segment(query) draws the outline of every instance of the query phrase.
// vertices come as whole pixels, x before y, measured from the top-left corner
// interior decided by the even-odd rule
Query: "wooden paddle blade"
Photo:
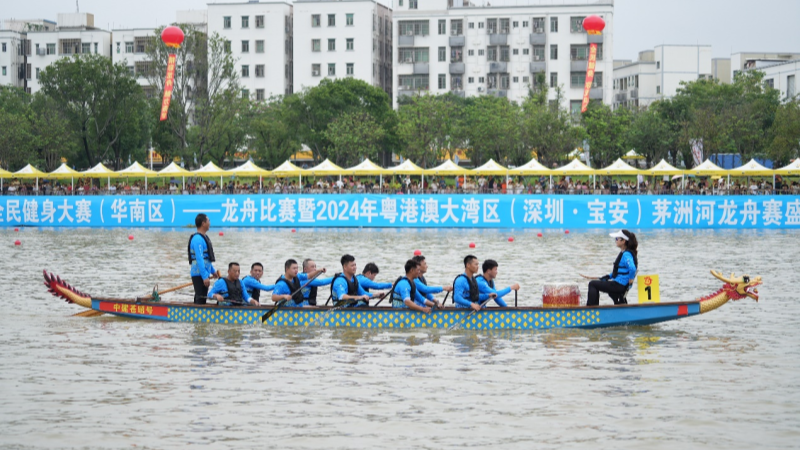
[[[99,316],[104,314],[103,312],[99,311],[92,310],[89,310],[78,313],[72,315],[74,316],[83,317],[94,317]]]
[[[267,322],[268,319],[282,306],[288,301],[286,300],[282,300],[277,303],[275,307],[274,307],[262,316],[261,320],[262,324]]]

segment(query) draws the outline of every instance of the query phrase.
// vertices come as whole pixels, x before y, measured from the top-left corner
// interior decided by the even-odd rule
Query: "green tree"
[[[671,142],[669,126],[662,116],[652,109],[650,110],[643,110],[634,112],[632,121],[625,140],[637,153],[644,157],[647,167],[651,167],[662,159],[667,159],[669,153]]]
[[[454,135],[456,128],[456,110],[458,106],[453,100],[454,96],[449,95],[437,96],[427,95],[414,96],[404,105],[399,106],[397,131],[401,144],[400,154],[426,168],[431,167],[437,163],[444,155],[445,150],[452,147]]]
[[[252,108],[248,129],[250,148],[255,150],[256,161],[263,163],[264,167],[274,168],[286,161],[301,147],[289,118],[289,107],[279,98],[273,98],[268,102],[256,103]]]
[[[788,101],[777,109],[775,120],[770,130],[771,138],[771,143],[767,151],[767,156],[774,161],[774,167],[781,167],[786,165],[796,158],[800,156],[800,102],[796,101]]]
[[[328,153],[331,160],[342,167],[350,167],[355,165],[365,158],[376,159],[380,149],[380,145],[385,136],[385,131],[375,120],[372,116],[363,112],[347,112],[330,122],[325,134],[326,139],[331,143]]]
[[[563,95],[560,88],[556,88],[556,98],[552,103],[548,102],[547,86],[542,82],[537,90],[532,90],[522,104],[523,124],[523,138],[527,148],[531,148],[536,152],[539,162],[548,167],[562,163],[565,156],[579,146],[583,138],[583,130],[573,125],[571,116],[568,111],[560,107],[563,101]]]
[[[591,102],[588,109],[582,116],[582,120],[590,147],[590,151],[593,167],[600,168],[609,165],[626,153],[629,149],[625,141],[632,118],[632,112],[626,108],[619,108],[613,111],[606,105],[599,102]]]
[[[501,164],[507,164],[529,159],[519,156],[524,154],[524,149],[521,137],[521,116],[519,107],[506,99],[490,96],[481,96],[474,98],[467,108],[465,123],[469,125],[466,131],[469,141],[467,154],[475,166],[481,165],[491,158]]]
[[[67,117],[53,99],[40,92],[33,96],[31,107],[31,130],[34,137],[32,141],[33,147],[39,161],[43,162],[42,170],[49,171],[55,170],[61,163],[61,157],[67,158],[68,162],[73,160],[79,149],[79,143]]]
[[[34,137],[31,123],[30,96],[20,89],[0,86],[0,166],[11,171],[17,170],[28,163],[37,163],[33,148],[33,141]]]

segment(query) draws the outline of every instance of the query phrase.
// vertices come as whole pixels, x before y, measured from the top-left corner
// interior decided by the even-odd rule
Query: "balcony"
[[[542,45],[546,44],[546,36],[545,34],[535,33],[531,33],[530,36],[530,44],[533,45]]]
[[[589,94],[589,98],[593,100],[602,100],[603,98],[603,88],[601,87],[597,87],[595,88],[591,88]]]
[[[587,43],[590,44],[594,43],[595,44],[602,44],[603,42],[603,35],[591,35],[587,34]]]
[[[505,89],[494,89],[492,88],[487,90],[487,95],[498,97],[507,97],[507,90]]]
[[[587,70],[588,64],[588,60],[572,60],[570,63],[570,70],[573,72],[586,72]]]
[[[450,92],[451,94],[461,98],[465,98],[465,91],[460,89],[456,90],[451,90]]]
[[[507,63],[505,62],[491,62],[490,65],[489,73],[506,73],[507,71]]]
[[[456,46],[462,46],[462,48],[465,44],[465,36],[461,35],[462,36],[450,36],[449,39],[449,44],[451,47]]]
[[[425,62],[427,63],[414,63],[413,66],[413,74],[429,74],[429,63]]]
[[[618,102],[623,102],[627,101],[627,93],[623,92],[621,93],[617,93],[615,96],[615,101]]]
[[[507,45],[508,39],[508,35],[506,34],[490,34],[489,37],[489,45]]]
[[[465,72],[465,65],[462,61],[457,63],[450,63],[449,69],[449,73],[452,74],[464,74]]]
[[[544,61],[535,61],[529,63],[529,67],[530,73],[534,74],[536,73],[545,72],[546,70],[546,62]]]
[[[635,99],[638,98],[638,88],[630,91],[630,97],[631,99]]]
[[[398,38],[398,45],[401,46],[414,46],[415,42],[415,36],[413,35],[400,35]]]

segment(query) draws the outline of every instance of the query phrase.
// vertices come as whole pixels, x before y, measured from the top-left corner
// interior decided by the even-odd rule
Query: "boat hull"
[[[488,308],[464,319],[471,310],[456,308],[448,308],[427,314],[408,310],[388,308],[357,308],[335,309],[323,307],[319,308],[280,308],[262,325],[281,327],[303,327],[307,326],[363,328],[406,329],[428,328],[437,329],[447,329],[463,321],[459,327],[469,330],[532,330],[562,328],[590,328],[652,324],[700,314],[700,302],[685,302],[588,307],[554,308]],[[262,317],[272,307],[242,307],[165,303],[115,301],[92,299],[92,309],[124,317],[175,322],[229,324],[237,325],[262,324]]]

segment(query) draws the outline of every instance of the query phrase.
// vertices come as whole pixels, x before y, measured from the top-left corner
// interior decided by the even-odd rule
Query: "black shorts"
[[[207,300],[208,292],[209,288],[204,284],[204,280],[199,276],[192,276],[192,281],[194,289],[195,294],[194,299],[194,304],[206,304]]]

